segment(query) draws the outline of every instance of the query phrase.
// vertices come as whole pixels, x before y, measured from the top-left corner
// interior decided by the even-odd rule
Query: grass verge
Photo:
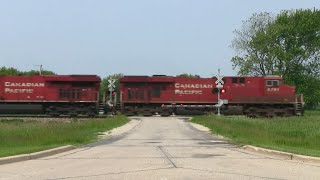
[[[2,157],[20,154],[29,153],[66,145],[77,145],[84,144],[96,141],[99,132],[107,131],[120,126],[128,122],[128,118],[124,116],[116,116],[112,118],[80,120],[74,119],[70,122],[44,121],[24,121],[19,119],[13,120],[0,120],[0,157]]]
[[[203,125],[211,129],[212,133],[219,134],[230,139],[234,143],[240,145],[246,145],[246,144],[277,150],[300,154],[320,157],[320,111],[307,111],[303,117],[275,118],[271,119],[267,118],[259,118],[253,119],[244,117],[208,116],[200,116],[192,118],[192,122]]]

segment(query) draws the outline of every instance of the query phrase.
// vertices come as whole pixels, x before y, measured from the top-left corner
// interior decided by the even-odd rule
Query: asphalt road
[[[88,146],[64,153],[40,159],[4,165],[0,166],[0,179],[101,179],[157,179],[161,180],[174,179],[289,179],[320,179],[320,165],[313,164],[309,164],[276,158],[272,158],[261,155],[249,153],[227,143],[219,138],[200,131],[194,128],[187,122],[183,119],[174,117],[150,117],[141,119],[141,123],[125,134]]]

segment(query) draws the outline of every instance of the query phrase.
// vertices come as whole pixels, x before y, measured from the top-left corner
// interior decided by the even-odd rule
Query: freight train
[[[157,113],[163,116],[168,116],[172,114],[201,114],[210,112],[217,113],[218,95],[219,90],[224,104],[221,108],[222,114],[231,115],[246,115],[251,117],[262,116],[270,117],[279,116],[284,116],[303,115],[303,108],[304,104],[303,95],[296,95],[295,91],[295,87],[286,85],[281,77],[276,76],[258,77],[235,77],[231,76],[223,78],[224,85],[221,89],[216,87],[217,78],[189,78],[165,76],[155,76],[151,77],[145,76],[126,76],[120,79],[121,99],[121,108],[123,113],[130,115],[141,114],[147,116]]]
[[[46,114],[54,116],[65,115],[75,116],[81,114],[91,116],[96,115],[99,109],[99,91],[101,79],[95,75],[50,75],[46,76],[0,76],[0,114]]]
[[[217,113],[218,93],[219,92],[224,103],[221,107],[221,113],[227,115],[246,115],[251,117],[262,116],[272,117],[277,116],[284,116],[303,115],[303,110],[304,102],[302,94],[296,96],[295,87],[286,85],[281,77],[274,76],[260,77],[243,77],[231,76],[223,78],[224,84],[223,89],[218,89],[215,83],[217,78],[189,78],[166,76],[125,76],[120,79],[120,95],[112,95],[120,100],[112,103],[99,94],[101,79],[95,75],[48,75],[46,76],[0,76],[0,113],[5,114],[16,113],[29,114],[40,113],[54,116],[65,115],[74,116],[81,115],[96,116],[99,112],[108,113],[115,113],[115,111],[120,111],[126,115],[140,115],[149,116],[157,114],[162,116],[194,114]]]

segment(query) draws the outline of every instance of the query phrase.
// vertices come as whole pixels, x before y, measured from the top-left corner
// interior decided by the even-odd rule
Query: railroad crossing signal
[[[223,104],[223,100],[221,100],[220,95],[220,89],[224,88],[223,87],[224,81],[223,82],[223,77],[224,76],[220,75],[220,69],[218,69],[218,74],[215,76],[217,79],[215,83],[216,84],[216,88],[218,88],[218,104],[216,106],[218,109],[218,114],[216,115],[220,116],[220,108]]]
[[[109,79],[108,82],[109,82],[108,86],[110,94],[109,101],[109,103],[112,103],[113,96],[112,98],[113,95],[113,92],[115,88],[116,87],[114,83],[115,83],[115,80],[113,79]],[[116,96],[114,97],[116,98]],[[116,101],[116,99],[114,100]]]

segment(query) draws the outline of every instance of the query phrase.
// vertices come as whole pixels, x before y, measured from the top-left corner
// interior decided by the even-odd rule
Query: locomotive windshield
[[[279,86],[280,85],[280,81],[278,80],[267,80],[266,82],[266,86]]]

